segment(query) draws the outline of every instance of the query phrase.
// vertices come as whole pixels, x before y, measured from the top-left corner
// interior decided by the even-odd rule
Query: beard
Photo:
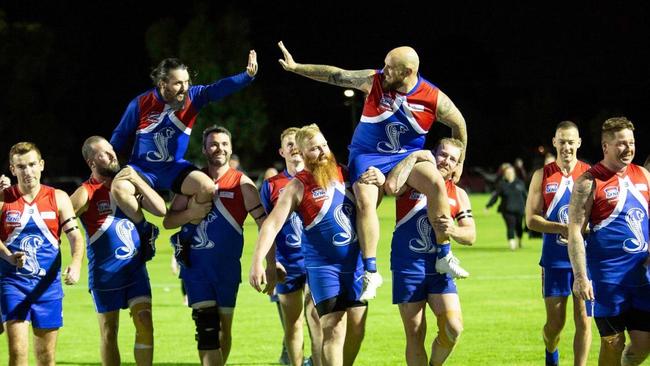
[[[109,165],[105,167],[97,167],[97,171],[101,176],[110,178],[114,178],[121,169],[120,164],[116,162],[114,163]]]
[[[311,160],[305,160],[305,166],[312,174],[317,185],[323,188],[327,188],[332,182],[338,179],[338,168],[336,160],[333,154],[331,153],[322,158],[318,158]]]
[[[400,80],[394,80],[390,82],[386,80],[385,76],[384,76],[381,81],[382,87],[383,90],[392,91],[398,90],[399,89],[405,85],[405,83],[404,79]]]

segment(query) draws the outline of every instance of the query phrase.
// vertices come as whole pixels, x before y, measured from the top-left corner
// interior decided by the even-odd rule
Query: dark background
[[[453,6],[430,0],[424,6],[413,2],[392,2],[384,6],[351,2],[304,2],[257,5],[250,2],[136,2],[21,1],[0,3],[0,131],[0,172],[8,173],[7,151],[14,142],[31,139],[41,147],[46,163],[46,174],[84,176],[89,173],[79,153],[83,140],[94,133],[109,137],[130,100],[150,87],[149,72],[160,59],[151,59],[145,34],[151,25],[165,18],[181,28],[197,16],[207,15],[217,23],[224,14],[247,25],[248,33],[240,36],[258,52],[260,71],[253,85],[262,102],[257,104],[267,120],[258,127],[265,137],[252,140],[235,134],[240,146],[235,153],[241,156],[247,171],[262,169],[280,158],[276,155],[279,133],[283,128],[315,122],[321,126],[339,160],[345,162],[352,131],[351,112],[358,121],[363,97],[357,96],[354,112],[339,88],[319,83],[283,71],[277,62],[281,54],[275,43],[282,39],[298,62],[330,64],[348,69],[382,68],[385,54],[395,46],[410,45],[418,51],[421,61],[420,73],[448,94],[466,117],[469,134],[468,166],[493,167],[521,156],[529,167],[536,159],[537,146],[549,144],[557,122],[569,119],[579,124],[584,143],[578,156],[594,163],[601,157],[599,127],[606,118],[623,114],[636,123],[637,163],[642,163],[650,150],[644,142],[648,132],[650,29],[647,4],[577,6],[499,2],[454,2]],[[438,123],[428,138],[429,146],[450,130]],[[238,44],[226,40],[197,46],[226,50]],[[232,62],[243,71],[247,54],[242,51]],[[247,151],[245,143],[258,145],[257,151]],[[246,119],[242,124],[256,123]]]

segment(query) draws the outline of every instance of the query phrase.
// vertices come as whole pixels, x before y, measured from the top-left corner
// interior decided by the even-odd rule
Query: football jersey
[[[424,148],[425,136],[436,119],[436,111],[439,91],[437,87],[418,75],[417,83],[413,89],[406,94],[382,89],[382,83],[383,75],[382,71],[377,71],[373,78],[372,88],[365,101],[361,119],[354,132],[350,148],[360,152],[394,154],[418,150]]]
[[[59,247],[60,243],[60,221],[54,188],[42,184],[35,198],[30,202],[25,200],[16,184],[4,190],[4,204],[1,211],[0,239],[8,248],[12,252],[25,252],[25,265],[20,269],[0,259],[0,280],[4,283],[11,284],[31,294],[35,299],[46,300],[61,299],[63,295],[60,278],[61,258]]]
[[[594,200],[589,220],[592,230],[587,239],[587,262],[591,277],[595,281],[632,286],[643,285],[649,283],[647,269],[644,264],[648,256],[648,182],[640,167],[631,163],[621,175],[607,169],[602,163],[598,163],[588,171],[595,177],[595,187]]]
[[[202,85],[190,86],[184,105],[180,110],[175,110],[164,101],[156,87],[138,96],[130,102],[119,124],[114,131],[110,142],[117,152],[122,152],[127,148],[126,144],[135,136],[131,157],[129,162],[155,169],[155,164],[182,160],[188,147],[190,135],[197,116],[201,109],[210,102],[214,102],[235,92],[248,84],[253,80],[247,73],[243,73],[222,79],[210,85]]]
[[[303,227],[300,218],[296,212],[292,212],[276,237],[275,241],[276,245],[276,261],[280,262],[285,268],[288,266],[297,266],[304,267],[304,257],[301,250],[302,244],[307,240],[303,232]],[[261,201],[267,213],[270,213],[273,208],[276,204],[280,194],[291,180],[294,176],[289,175],[288,170],[284,171],[264,181],[261,190]]]
[[[311,173],[304,171],[297,173],[295,177],[302,183],[304,188],[302,199],[297,211],[302,221],[307,242],[302,245],[306,268],[324,266],[330,266],[346,272],[354,271],[360,262],[360,251],[355,228],[355,218],[356,214],[354,197],[350,190],[345,171],[339,166],[337,179],[326,188],[319,186]]]
[[[436,248],[436,242],[435,233],[427,217],[427,199],[425,195],[411,188],[396,198],[396,224],[391,245],[391,270],[403,273],[418,273],[435,274]],[[460,208],[458,200],[457,186],[450,180],[445,181],[450,208],[450,214],[454,219],[458,216]]]
[[[243,234],[243,226],[247,213],[241,188],[240,181],[243,174],[235,169],[230,168],[224,175],[214,180],[216,187],[212,209],[197,227],[191,241],[190,259],[191,267],[187,268],[182,267],[181,272],[182,278],[197,281],[207,281],[205,280],[241,283],[241,266],[240,259],[242,254],[244,241]]]
[[[88,195],[87,210],[79,216],[86,232],[87,253],[89,272],[89,288],[99,290],[119,289],[133,284],[136,278],[135,273],[146,270],[142,260],[138,255],[140,247],[140,239],[134,224],[117,206],[110,192],[110,188],[97,180],[91,178],[82,184]]]
[[[568,220],[569,204],[574,181],[590,168],[588,164],[578,161],[571,173],[565,176],[562,171],[555,161],[544,166],[543,171],[541,190],[543,201],[544,218],[549,221],[559,222],[564,224],[568,224]],[[566,238],[561,239],[559,234],[543,233],[543,242],[541,258],[539,264],[544,267],[553,268],[571,268],[567,247]]]

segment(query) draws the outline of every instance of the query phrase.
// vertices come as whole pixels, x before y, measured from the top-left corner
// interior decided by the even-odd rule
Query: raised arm
[[[582,232],[588,221],[593,203],[595,184],[593,176],[589,173],[584,173],[576,182],[572,193],[569,208],[568,241],[568,251],[575,279],[573,290],[575,295],[584,300],[593,300],[594,296],[592,286],[587,275],[585,246]]]
[[[127,145],[133,141],[137,127],[139,110],[137,97],[130,102],[119,123],[113,132],[110,141],[110,143],[118,154],[119,158],[124,158],[129,152],[127,149]]]
[[[84,253],[84,242],[78,224],[72,203],[68,195],[64,192],[57,189],[55,195],[58,208],[61,227],[61,231],[64,232],[70,244],[72,260],[64,272],[64,281],[66,285],[75,285],[79,280],[82,261]]]
[[[526,225],[531,229],[538,232],[544,233],[561,234],[565,239],[568,235],[568,225],[558,222],[546,220],[544,216],[543,197],[541,190],[541,186],[543,177],[543,169],[537,169],[532,177],[528,192],[528,196],[526,202],[525,212],[526,220]]]
[[[458,165],[452,175],[454,183],[457,183],[462,174],[468,144],[468,140],[466,122],[461,113],[451,100],[446,94],[439,90],[436,111],[436,119],[452,129],[452,137],[463,142],[464,147],[462,150]]]
[[[357,89],[365,93],[369,93],[372,87],[373,79],[376,71],[371,69],[351,71],[332,66],[325,65],[305,64],[300,64],[295,62],[292,56],[280,40],[278,44],[283,54],[283,59],[278,59],[284,69],[312,79],[318,81],[338,86]]]
[[[279,197],[277,203],[264,222],[261,227],[253,254],[251,268],[249,274],[249,284],[259,292],[271,293],[275,284],[267,283],[267,277],[264,269],[262,263],[263,258],[266,257],[273,247],[277,235],[292,212],[296,210],[301,201],[304,187],[302,183],[294,178],[285,188]],[[272,265],[275,269],[275,263],[271,262],[267,262],[267,267]]]

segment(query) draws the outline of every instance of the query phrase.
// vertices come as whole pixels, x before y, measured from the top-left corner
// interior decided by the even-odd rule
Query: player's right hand
[[[201,220],[206,217],[206,216],[210,211],[212,207],[212,200],[204,203],[200,203],[196,202],[195,196],[192,196],[188,202],[187,208],[191,217],[191,221],[197,220]]]
[[[297,65],[292,56],[289,52],[284,45],[282,41],[281,40],[278,44],[278,45],[281,50],[283,54],[283,59],[278,60],[284,69],[285,70],[289,71],[293,71],[296,69],[296,65]]]
[[[257,264],[253,263],[250,270],[249,275],[249,283],[256,291],[261,292],[267,284],[266,275],[263,265],[261,263]]]
[[[7,188],[11,185],[10,179],[4,175],[0,175],[0,190],[3,190]]]
[[[573,294],[579,298],[583,300],[594,300],[593,288],[590,280],[584,276],[576,277],[574,281],[573,288]]]
[[[24,252],[13,252],[7,259],[9,263],[17,267],[17,268],[21,268],[24,266],[26,257]]]
[[[359,181],[364,184],[376,185],[376,186],[381,188],[384,184],[386,180],[385,176],[380,170],[376,168],[371,166],[360,176]]]

